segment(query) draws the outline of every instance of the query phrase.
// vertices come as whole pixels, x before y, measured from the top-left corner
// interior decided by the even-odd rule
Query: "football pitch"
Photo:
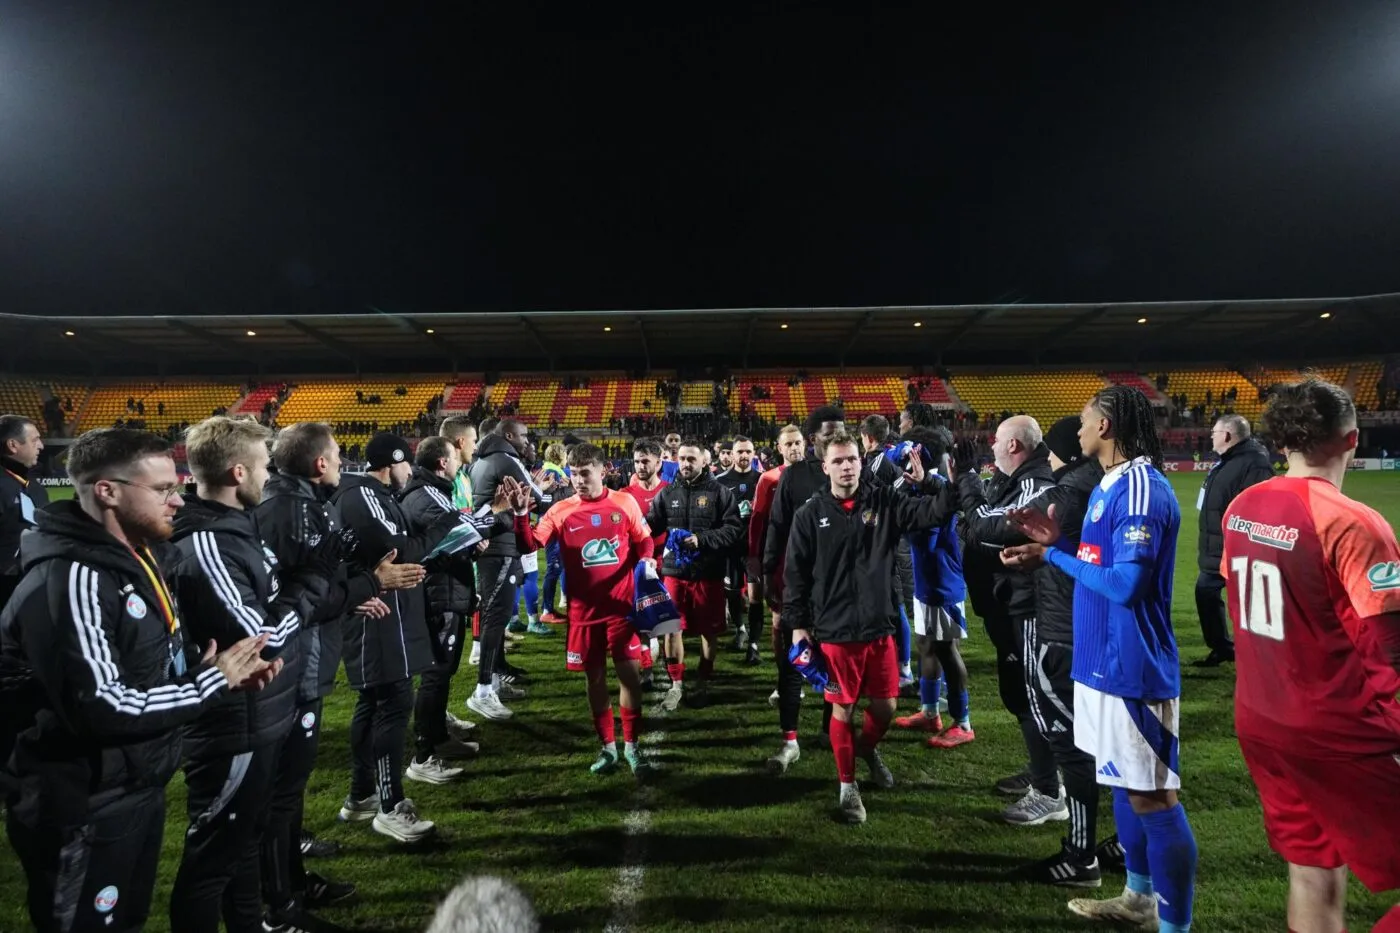
[[[582,677],[563,670],[562,628],[553,639],[531,636],[511,658],[533,676],[527,700],[512,702],[515,719],[479,726],[483,751],[463,783],[436,787],[406,781],[406,792],[440,829],[437,842],[412,850],[371,832],[365,823],[343,826],[334,822],[351,770],[347,730],[355,695],[343,685],[328,699],[318,767],[308,787],[307,827],[342,846],[341,856],[308,867],[359,887],[354,903],[322,912],[324,919],[356,931],[422,931],[442,896],[464,875],[491,874],[511,879],[531,895],[548,930],[726,931],[831,930],[1045,931],[1094,928],[1067,913],[1064,901],[1084,893],[1008,880],[1016,865],[1057,852],[1064,826],[1011,827],[998,818],[1005,801],[990,789],[994,781],[1018,770],[1025,759],[1015,721],[998,707],[993,657],[976,620],[966,647],[977,741],[952,751],[929,750],[918,737],[892,729],[882,748],[899,784],[893,790],[863,790],[870,822],[851,828],[832,819],[838,791],[830,754],[819,747],[820,702],[804,699],[802,759],[782,778],[769,777],[761,766],[778,745],[776,714],[765,701],[775,681],[771,662],[750,669],[732,649],[719,658],[710,707],[646,719],[659,776],[643,788],[625,771],[602,778],[588,773],[598,745],[588,716]],[[1196,500],[1200,474],[1173,474],[1183,514],[1173,614],[1184,663],[1181,726],[1183,797],[1201,850],[1195,927],[1205,932],[1283,929],[1287,869],[1266,845],[1257,799],[1232,731],[1233,668],[1196,669],[1188,662],[1205,655],[1194,608]],[[185,829],[183,779],[170,783],[166,837],[150,930],[169,930],[166,911]],[[9,846],[0,847],[0,931],[26,930],[22,874]],[[1344,491],[1400,522],[1400,475],[1353,473]],[[1368,930],[1395,897],[1370,895],[1353,880],[1348,915],[1351,930]],[[452,710],[463,717],[474,670],[465,665],[455,684]],[[1100,838],[1113,831],[1107,796],[1100,812]],[[1102,896],[1121,891],[1123,876],[1106,874]]]

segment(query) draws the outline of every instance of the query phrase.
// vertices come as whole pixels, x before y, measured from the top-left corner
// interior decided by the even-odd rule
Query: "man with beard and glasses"
[[[261,933],[263,916],[259,874],[259,847],[267,822],[276,777],[278,753],[293,722],[302,659],[298,650],[298,631],[312,604],[325,596],[324,579],[339,559],[328,556],[325,566],[302,568],[306,580],[280,579],[276,557],[262,542],[252,510],[259,504],[268,475],[270,430],[254,421],[215,416],[191,428],[186,437],[186,457],[198,488],[176,515],[173,539],[181,555],[170,573],[189,633],[195,641],[231,643],[249,637],[265,637],[264,659],[281,658],[285,672],[270,687],[257,693],[233,694],[208,709],[186,730],[184,744],[187,819],[183,855],[170,898],[172,929],[218,933],[221,918],[228,931]]]
[[[404,843],[419,842],[436,831],[433,822],[420,818],[412,800],[405,798],[402,783],[404,749],[414,697],[412,677],[428,669],[434,660],[422,585],[395,591],[388,600],[389,614],[380,620],[358,612],[347,622],[344,664],[348,682],[359,694],[350,729],[353,762],[350,791],[339,814],[343,822],[372,820],[372,830]],[[456,510],[444,515],[422,532],[415,535],[395,494],[411,477],[411,449],[405,439],[382,432],[372,437],[366,446],[367,473],[362,476],[344,474],[335,498],[346,526],[355,538],[354,563],[362,568],[375,567],[386,554],[396,551],[400,560],[420,564],[447,534],[467,520]]]
[[[175,559],[169,543],[181,488],[167,442],[144,431],[112,428],[87,432],[71,446],[67,466],[76,488],[76,500],[57,503],[37,515],[37,526],[20,548],[24,576],[0,618],[0,656],[31,679],[29,726],[20,736],[10,763],[19,788],[9,799],[6,830],[27,877],[30,921],[42,933],[74,933],[142,929],[148,915],[164,833],[165,787],[180,763],[182,730],[233,689],[259,689],[274,681],[282,662],[262,660],[267,634],[247,637],[223,648],[213,641],[200,648],[187,642],[176,601],[161,569]]]

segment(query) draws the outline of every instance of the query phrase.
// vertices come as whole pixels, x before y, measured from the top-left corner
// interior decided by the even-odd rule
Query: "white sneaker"
[[[775,776],[784,774],[789,766],[800,760],[800,750],[797,741],[784,741],[778,752],[767,760],[768,771]]]
[[[779,706],[780,697],[779,696],[779,691],[775,689],[768,698],[768,703],[771,708],[777,709]]]
[[[1024,796],[1004,809],[1002,816],[1005,822],[1013,825],[1038,826],[1051,821],[1066,821],[1070,818],[1067,803],[1063,791],[1059,797],[1050,797],[1031,787]]]
[[[465,773],[465,769],[447,765],[444,760],[436,755],[432,755],[424,762],[411,761],[405,772],[405,779],[432,784],[446,784],[461,776]]]
[[[662,701],[662,708],[668,712],[675,712],[679,707],[684,695],[683,682],[675,682],[668,690]]]
[[[481,652],[481,646],[479,641],[475,641],[472,646],[468,660],[468,664],[472,666],[477,666],[480,664]]]
[[[1157,905],[1155,898],[1126,889],[1119,897],[1102,900],[1083,898],[1071,900],[1067,906],[1072,913],[1085,918],[1132,925],[1133,929],[1155,933],[1159,928]]]
[[[517,643],[525,640],[525,633],[510,632],[508,629],[505,634],[505,638],[507,642]]]
[[[469,720],[459,718],[449,712],[446,723],[449,734],[460,741],[470,741],[473,731],[477,728],[476,723]]]
[[[399,802],[391,813],[377,813],[373,819],[372,830],[405,843],[412,843],[420,841],[435,832],[435,824],[430,821],[420,819],[413,803],[409,798]]]
[[[347,796],[337,816],[339,822],[358,822],[372,819],[379,810],[379,801],[378,794],[376,793],[365,798],[357,800]]]
[[[840,813],[845,822],[859,824],[866,822],[867,815],[857,785],[853,784],[841,786],[839,806]]]
[[[467,707],[488,720],[499,721],[510,719],[514,713],[501,702],[499,697],[492,693],[483,698],[479,697],[474,694],[467,700]]]

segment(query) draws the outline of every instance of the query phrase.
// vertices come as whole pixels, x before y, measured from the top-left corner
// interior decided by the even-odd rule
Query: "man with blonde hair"
[[[230,644],[247,637],[265,637],[264,660],[281,659],[288,669],[263,692],[231,695],[211,707],[186,729],[184,744],[188,820],[183,855],[171,896],[171,923],[174,930],[217,931],[221,918],[229,930],[258,929],[262,921],[258,855],[275,785],[279,749],[293,722],[301,664],[297,633],[316,594],[302,584],[279,580],[277,560],[263,545],[252,510],[259,504],[268,475],[270,430],[254,421],[215,416],[192,427],[186,436],[186,455],[197,489],[175,516],[173,540],[181,555],[172,576],[179,602],[195,640]]]

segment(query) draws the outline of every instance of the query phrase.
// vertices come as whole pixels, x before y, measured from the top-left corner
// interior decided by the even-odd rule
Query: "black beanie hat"
[[[1079,461],[1082,457],[1078,434],[1081,423],[1079,416],[1067,416],[1056,421],[1044,436],[1044,442],[1057,458],[1068,465]]]
[[[370,438],[366,446],[367,470],[379,470],[401,462],[412,462],[412,448],[406,440],[390,433],[379,433]]]

